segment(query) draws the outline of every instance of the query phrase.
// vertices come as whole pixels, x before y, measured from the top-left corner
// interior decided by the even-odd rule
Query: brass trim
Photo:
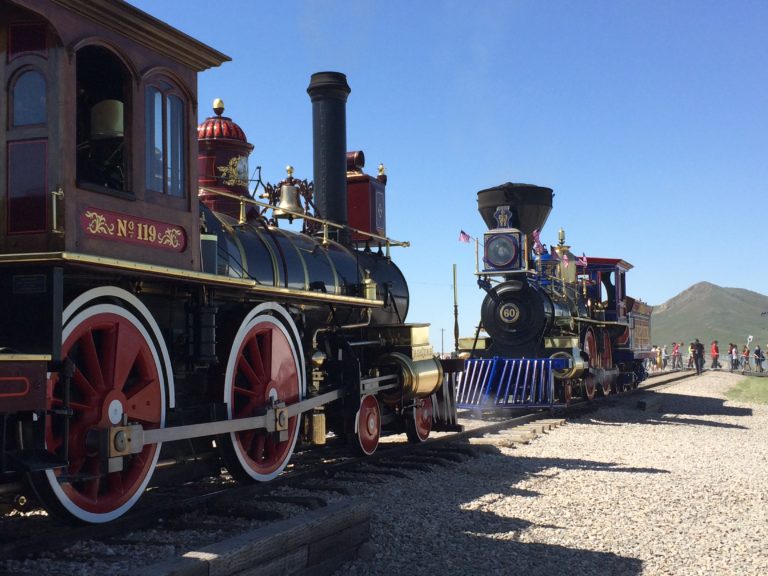
[[[169,277],[182,280],[224,286],[242,288],[254,294],[262,294],[274,297],[279,296],[316,301],[349,304],[367,307],[384,307],[384,300],[369,300],[364,298],[298,290],[287,288],[261,285],[254,280],[228,277],[202,272],[155,265],[70,252],[52,252],[48,253],[32,253],[5,255],[0,255],[0,264],[50,263],[54,264],[69,263],[86,266],[100,266],[122,270]]]
[[[571,349],[578,346],[579,340],[578,336],[572,336],[568,337],[545,337],[544,340],[545,344],[545,348],[566,348]]]
[[[324,228],[323,233],[324,240],[327,236],[327,228],[330,227],[341,230],[346,230],[366,237],[372,240],[378,240],[384,242],[389,246],[410,247],[410,241],[399,241],[348,226],[340,224],[306,214],[286,209],[280,208],[264,202],[219,190],[205,187],[198,187],[198,193],[202,192],[236,200],[242,203],[246,203],[263,208],[274,210],[279,209],[285,214],[289,214],[297,218],[301,218],[321,224]]]
[[[45,354],[18,354],[12,353],[8,354],[0,353],[0,362],[9,362],[32,361],[45,361],[47,362],[52,360],[52,356]]]

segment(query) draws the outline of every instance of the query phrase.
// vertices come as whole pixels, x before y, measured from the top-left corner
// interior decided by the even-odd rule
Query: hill
[[[653,307],[651,331],[652,343],[660,345],[683,341],[687,344],[696,338],[703,342],[707,351],[712,340],[718,340],[722,354],[730,341],[741,345],[745,344],[748,335],[754,335],[752,346],[759,343],[762,348],[768,347],[768,314],[761,314],[768,311],[768,296],[745,289],[721,287],[708,282],[699,282],[661,305]]]

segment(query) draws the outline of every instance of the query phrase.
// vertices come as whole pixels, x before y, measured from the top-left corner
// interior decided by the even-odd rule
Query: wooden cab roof
[[[57,26],[57,22],[63,19],[69,19],[72,15],[91,21],[171,59],[186,67],[198,72],[214,67],[232,59],[228,56],[204,44],[122,0],[13,0],[13,3],[38,13],[50,21],[56,26],[65,46],[74,40],[77,35],[83,33],[80,26]]]

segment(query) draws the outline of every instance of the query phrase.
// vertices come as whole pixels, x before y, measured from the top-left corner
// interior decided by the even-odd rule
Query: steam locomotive
[[[0,109],[0,499],[30,493],[51,512],[78,522],[105,523],[129,511],[149,484],[218,471],[223,464],[237,480],[266,481],[283,471],[298,443],[324,444],[331,432],[364,454],[373,454],[383,433],[406,432],[410,441],[423,442],[434,428],[456,429],[455,408],[443,385],[446,373],[428,341],[428,325],[407,323],[409,295],[405,278],[392,259],[389,248],[408,245],[385,235],[386,174],[366,175],[363,152],[347,153],[345,105],[350,89],[343,73],[314,73],[307,90],[312,103],[314,130],[314,181],[287,178],[257,195],[248,189],[248,157],[253,147],[217,100],[213,115],[197,127],[197,73],[230,59],[123,2],[112,0],[0,0],[0,73],[6,93]]]
[[[616,393],[636,386],[647,376],[643,361],[650,356],[650,306],[626,294],[626,274],[633,266],[622,259],[575,256],[565,241],[565,232],[560,228],[557,244],[547,251],[538,236],[552,209],[553,190],[549,188],[527,184],[507,183],[477,193],[478,209],[488,229],[484,234],[482,270],[478,270],[478,284],[486,293],[481,306],[480,323],[475,337],[461,339],[462,353],[469,358],[457,392],[457,403],[463,407],[492,407],[547,406],[569,403],[575,394],[592,400],[596,394]]]

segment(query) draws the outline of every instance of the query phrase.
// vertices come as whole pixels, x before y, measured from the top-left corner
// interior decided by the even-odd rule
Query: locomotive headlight
[[[520,233],[516,230],[501,233],[497,231],[486,233],[485,238],[485,250],[484,259],[486,270],[503,271],[518,269],[521,267]]]

